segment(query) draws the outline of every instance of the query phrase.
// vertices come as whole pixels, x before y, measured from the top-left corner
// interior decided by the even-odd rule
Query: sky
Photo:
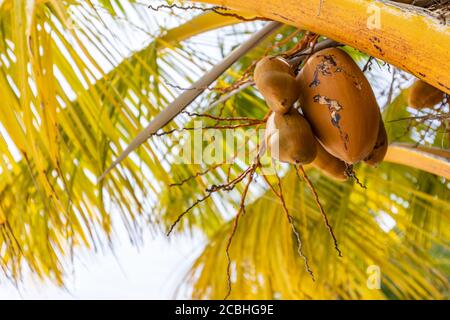
[[[82,256],[75,259],[74,274],[69,273],[66,279],[66,288],[60,288],[48,283],[40,283],[27,275],[19,290],[9,283],[0,284],[0,300],[15,299],[171,299],[175,297],[176,290],[182,281],[190,266],[203,247],[203,241],[185,236],[172,237],[170,242],[162,235],[154,237],[146,234],[144,245],[138,249],[125,240],[115,244],[114,252],[101,253],[95,254],[85,252]]]

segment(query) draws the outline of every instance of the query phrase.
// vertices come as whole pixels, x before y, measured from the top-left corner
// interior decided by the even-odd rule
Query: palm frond
[[[333,227],[343,254],[343,259],[338,257],[309,190],[303,181],[299,181],[291,169],[283,180],[283,189],[289,211],[293,215],[304,245],[304,250],[317,281],[312,281],[297,253],[297,244],[282,210],[280,202],[269,191],[247,207],[246,214],[242,217],[230,251],[232,259],[232,293],[230,298],[249,299],[379,299],[393,298],[400,299],[442,298],[447,297],[449,285],[445,271],[448,261],[448,234],[449,216],[441,214],[449,210],[449,192],[444,182],[437,185],[432,175],[418,172],[423,182],[417,191],[415,181],[410,179],[411,174],[395,165],[385,164],[376,170],[366,167],[359,169],[358,174],[368,186],[367,191],[348,183],[338,183],[323,176],[313,169],[308,172],[316,187]],[[190,289],[193,298],[202,299],[206,298],[221,299],[226,295],[227,287],[225,247],[233,222],[229,222],[218,230],[195,263],[186,280]],[[367,269],[371,266],[379,267],[381,271],[381,290],[371,290],[367,285],[370,274]],[[434,194],[440,201],[430,202],[429,193]],[[434,184],[433,190],[427,189]]]
[[[151,23],[153,13],[130,1],[103,1],[97,2],[63,1],[46,1],[28,2],[11,0],[3,2],[0,8],[1,39],[0,46],[0,93],[4,106],[0,114],[0,128],[2,135],[0,142],[1,175],[0,192],[0,253],[2,269],[8,277],[19,280],[22,267],[26,265],[39,276],[63,284],[64,257],[73,254],[72,247],[82,245],[100,250],[112,235],[111,211],[119,212],[132,238],[139,233],[139,228],[149,222],[156,222],[158,217],[150,214],[159,188],[158,183],[168,182],[160,147],[149,146],[139,151],[138,158],[127,161],[123,168],[98,185],[96,180],[114,154],[122,148],[122,144],[138,132],[174,95],[174,90],[164,81],[173,82],[173,77],[188,79],[205,68],[186,54],[179,41],[213,29],[239,22],[236,18],[209,13],[203,14],[181,25],[152,36],[146,33],[146,28],[153,29],[157,22]],[[143,34],[147,40],[139,50],[130,47],[130,39],[143,39]],[[136,17],[140,17],[141,26],[136,31]]]

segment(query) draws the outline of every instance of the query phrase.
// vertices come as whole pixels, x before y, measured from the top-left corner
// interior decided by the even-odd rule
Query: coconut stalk
[[[446,25],[422,9],[412,6],[400,6],[394,2],[388,1],[358,0],[301,0],[196,0],[200,2],[218,5],[239,11],[252,12],[259,16],[289,24],[327,37],[343,43],[391,64],[410,73],[432,85],[442,91],[450,94],[450,79],[448,71],[450,67],[450,59],[448,59],[448,45],[450,41],[450,26]]]

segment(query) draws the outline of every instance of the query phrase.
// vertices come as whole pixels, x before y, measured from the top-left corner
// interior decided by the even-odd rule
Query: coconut
[[[430,108],[439,103],[443,100],[443,96],[444,96],[443,92],[427,83],[421,80],[417,80],[410,89],[409,93],[408,102],[410,106],[416,109],[421,109],[426,107]]]
[[[272,113],[269,117],[266,124],[265,137],[266,146],[272,157],[282,162],[298,164],[306,164],[310,163],[315,159],[317,152],[314,136],[310,126],[303,116],[299,114],[297,110],[293,109],[286,114]]]
[[[335,157],[326,151],[319,141],[316,140],[317,153],[316,157],[312,163],[313,166],[319,169],[326,175],[334,179],[338,180],[343,181],[347,179],[347,177],[345,173],[346,169],[346,164],[341,160]]]
[[[284,113],[288,112],[298,98],[298,87],[294,77],[287,74],[275,71],[275,72],[266,73],[260,77],[256,83],[256,86],[264,97],[271,110],[278,113]]]
[[[380,118],[378,135],[376,143],[373,150],[372,151],[369,156],[365,159],[364,160],[365,163],[372,166],[376,166],[383,161],[384,158],[387,152],[388,146],[388,139],[385,127],[383,122],[381,118]]]
[[[274,112],[285,113],[289,111],[289,110],[298,98],[298,89],[293,70],[290,66],[284,59],[277,57],[265,57],[259,61],[255,68],[254,74],[254,78],[256,86],[265,99],[268,105]]]
[[[369,83],[357,65],[347,53],[337,48],[329,48],[316,53],[309,58],[297,77],[300,90],[300,103],[305,117],[311,125],[314,133],[328,152],[334,156],[350,164],[356,163],[366,158],[372,151],[377,140],[380,114],[378,105],[375,96]]]
[[[281,57],[266,56],[259,60],[255,67],[254,74],[255,81],[262,75],[268,72],[273,72],[275,71],[289,74],[295,76],[294,72],[290,65],[286,60]]]

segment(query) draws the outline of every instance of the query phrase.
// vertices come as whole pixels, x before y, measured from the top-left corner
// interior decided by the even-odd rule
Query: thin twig
[[[362,70],[362,72],[366,72],[367,70],[371,70],[372,62],[374,58],[375,57],[370,56],[369,57]]]
[[[218,163],[220,164],[216,164],[208,168],[203,171],[197,172],[197,173],[186,178],[180,181],[180,182],[169,184],[169,187],[180,186],[181,186],[190,181],[197,178],[198,177],[203,176],[223,165],[225,165],[222,163]]]
[[[217,185],[213,185],[205,190],[208,192],[215,192],[219,190],[231,191],[234,187],[244,179],[251,172],[255,170],[257,164],[253,164],[250,166],[233,180],[229,181],[225,184]]]
[[[173,222],[168,231],[166,235],[169,237],[175,227],[187,213],[188,213],[195,207],[199,204],[205,201],[212,196],[212,192],[209,192],[209,193],[201,198],[197,199],[195,202],[179,215],[178,215],[177,219]]]
[[[390,85],[386,102],[383,109],[381,110],[383,110],[389,106],[391,104],[394,90],[395,78],[396,73],[396,69],[394,68],[392,73],[392,77]]]
[[[198,199],[190,206],[184,211],[180,214],[170,227],[168,233],[167,231],[167,236],[169,236],[173,230],[176,225],[181,221],[181,219],[195,207],[202,202],[203,202],[212,196],[213,193],[220,191],[230,191],[234,189],[249,173],[253,173],[256,170],[257,164],[255,163],[252,165],[238,176],[238,177],[224,184],[218,185],[214,185],[206,189],[206,195]]]
[[[223,6],[203,7],[193,5],[185,6],[181,6],[177,4],[172,4],[168,5],[166,4],[162,4],[155,7],[151,5],[147,7],[155,11],[159,11],[161,9],[174,9],[174,8],[182,10],[198,10],[206,12],[211,11],[217,14],[224,16],[229,16],[234,17],[240,20],[250,22],[248,21],[265,20],[269,20],[264,17],[257,17],[247,18],[236,13],[232,12],[222,12],[224,11],[228,11],[232,10]]]
[[[256,126],[264,122],[261,120],[257,122],[245,123],[229,125],[213,126],[197,127],[193,127],[177,128],[166,131],[153,133],[151,136],[157,136],[159,137],[168,135],[172,134],[176,132],[190,131],[201,130],[213,130],[211,129],[219,130],[232,129],[236,129],[246,127]]]
[[[311,268],[310,268],[308,260],[306,256],[303,252],[303,246],[300,234],[295,226],[293,217],[291,216],[289,212],[283,195],[281,179],[277,172],[276,174],[278,184],[279,192],[277,192],[265,175],[263,176],[266,182],[269,186],[274,194],[278,197],[282,205],[283,210],[290,225],[292,232],[296,239],[297,243],[297,251],[299,256],[304,260],[305,268],[311,277],[312,281],[315,282],[314,274]]]
[[[328,39],[317,43],[313,48],[311,47],[305,49],[296,54],[290,59],[289,60],[290,65],[294,66],[298,65],[308,56],[322,50],[326,48],[341,46],[342,46],[342,44],[333,40]]]
[[[340,249],[339,248],[337,240],[335,236],[332,228],[328,220],[328,218],[320,202],[320,200],[315,188],[307,175],[303,167],[304,166],[298,165],[296,170],[300,170],[301,173],[308,186],[313,194],[316,203],[321,213],[324,220],[324,222],[333,240],[335,249],[338,253],[339,257],[342,257],[342,253]]]
[[[354,180],[361,188],[366,189],[368,188],[359,180],[359,179],[356,175],[356,174],[352,165],[345,163],[345,169],[344,174],[348,177]]]
[[[420,116],[415,116],[400,118],[387,121],[388,123],[393,122],[403,121],[408,120],[415,120],[419,121],[428,120],[441,120],[450,119],[450,114],[448,113],[444,113],[442,114],[431,114]]]
[[[224,298],[224,300],[227,300],[231,293],[232,288],[231,277],[231,259],[229,251],[231,246],[232,241],[237,229],[239,220],[242,214],[245,213],[245,200],[250,186],[253,179],[255,167],[251,173],[248,181],[244,189],[240,203],[239,209],[234,220],[232,231],[228,239],[226,248],[227,264],[227,277],[228,289],[227,293]]]
[[[245,121],[261,123],[262,121],[261,119],[245,117],[235,117],[225,118],[203,113],[203,114],[184,111],[182,112],[184,113],[191,117],[201,117],[208,118],[219,121],[228,122],[241,121]]]

